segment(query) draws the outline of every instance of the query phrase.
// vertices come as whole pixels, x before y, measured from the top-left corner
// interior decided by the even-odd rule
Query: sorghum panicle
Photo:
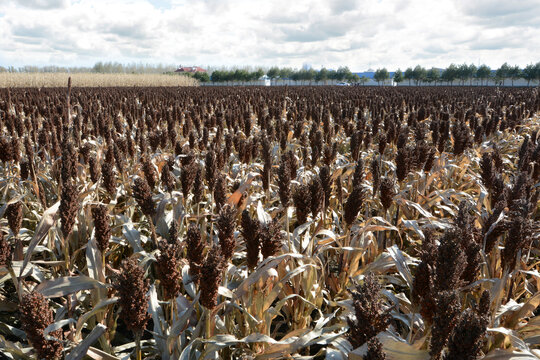
[[[232,258],[236,245],[236,241],[234,237],[234,233],[236,221],[235,222],[236,214],[236,209],[231,206],[227,204],[221,208],[217,221],[216,225],[218,232],[219,243],[221,248],[221,252],[226,262],[227,261]]]
[[[268,257],[273,256],[277,254],[281,247],[283,238],[281,232],[281,228],[279,222],[275,219],[267,224],[262,225],[260,230],[261,252],[265,260]]]
[[[299,225],[304,224],[307,220],[308,215],[310,211],[311,199],[311,195],[310,191],[309,186],[305,185],[299,185],[294,188],[292,196],[294,205],[296,209],[296,214],[297,220]]]
[[[188,260],[190,268],[190,275],[197,281],[203,262],[204,258],[203,253],[205,248],[203,243],[201,239],[201,234],[199,229],[196,224],[193,223],[189,225],[188,230],[186,236],[186,241],[187,247],[186,252],[186,256]]]
[[[21,201],[17,201],[17,202],[9,204],[6,208],[5,215],[8,221],[8,224],[15,237],[17,237],[19,233],[20,229],[22,225],[23,216],[22,209],[23,205]]]
[[[216,205],[216,209],[221,209],[222,207],[225,203],[227,199],[227,180],[225,175],[223,174],[222,174],[217,177],[217,179],[215,183],[213,194],[214,194],[214,200]]]
[[[130,258],[123,261],[120,267],[120,272],[116,279],[114,285],[119,297],[118,303],[121,308],[120,317],[125,323],[127,328],[135,334],[141,334],[145,328],[147,321],[150,317],[147,312],[148,306],[148,300],[146,296],[149,288],[149,281],[144,279],[144,270],[138,265],[136,260]]]
[[[77,175],[77,160],[78,156],[77,151],[71,141],[67,141],[67,144],[63,144],[62,157],[62,167],[61,171],[62,177],[62,181],[66,182],[70,179],[75,180]]]
[[[4,233],[0,230],[0,266],[4,266],[7,267],[11,266],[12,257],[11,252],[11,247],[9,243],[5,237]]]
[[[324,211],[328,208],[330,200],[332,189],[331,190],[332,183],[330,169],[326,164],[325,166],[321,167],[319,171],[319,177],[324,193]]]
[[[193,186],[192,189],[193,198],[193,202],[196,204],[200,202],[202,198],[203,194],[203,185],[204,187],[202,172],[202,168],[201,166],[197,166],[196,173]]]
[[[436,298],[436,312],[433,319],[432,334],[430,348],[430,354],[433,359],[439,359],[442,351],[446,345],[449,337],[457,322],[461,311],[461,306],[458,293],[455,291],[441,291]]]
[[[420,312],[423,318],[428,323],[431,325],[435,311],[435,298],[434,300],[435,290],[434,280],[435,276],[435,264],[437,257],[437,246],[433,241],[431,233],[426,231],[420,254],[421,263],[417,267],[413,282],[412,299],[413,303],[420,304],[421,307]]]
[[[43,295],[37,292],[32,292],[23,296],[22,300],[19,306],[21,324],[23,329],[26,333],[28,339],[36,351],[39,359],[57,359],[61,357],[63,349],[62,344],[58,341],[45,339],[44,332],[45,328],[54,322],[53,314],[49,306],[47,301]],[[60,329],[49,333],[49,335],[58,339],[62,339],[62,330]]]
[[[221,253],[220,247],[214,246],[209,251],[201,268],[200,287],[200,303],[205,307],[210,310],[214,309],[217,304],[218,289],[221,283],[222,277],[222,272],[224,265],[224,259]]]
[[[462,285],[461,277],[466,267],[466,255],[462,248],[460,243],[459,234],[456,230],[452,229],[446,231],[440,239],[440,244],[438,248],[438,252],[436,264],[436,277],[435,281],[437,288],[439,291],[456,289]]]
[[[165,241],[161,241],[159,244],[160,255],[156,257],[156,263],[158,276],[164,289],[165,299],[175,299],[181,291],[181,277],[179,269],[179,263],[177,255],[180,252],[178,243],[170,244]]]
[[[380,293],[382,288],[375,277],[371,273],[365,277],[363,285],[357,286],[356,291],[352,292],[354,312],[355,312],[355,319],[349,318],[347,320],[349,327],[349,331],[348,336],[349,340],[355,348],[361,346],[380,332],[386,330],[389,325],[391,318],[388,311],[383,308],[382,298]]]
[[[93,155],[89,157],[88,162],[90,177],[93,183],[97,183],[98,179],[101,174],[101,170],[98,164],[96,157]]]
[[[374,199],[376,195],[379,188],[381,175],[380,172],[379,162],[377,158],[375,156],[371,161],[370,165],[370,169],[372,177],[372,192]]]
[[[174,189],[174,182],[175,184],[174,178],[170,170],[169,164],[165,164],[162,168],[161,175],[161,181],[163,186],[168,192],[172,192]]]
[[[380,199],[384,209],[386,211],[389,209],[393,202],[396,194],[395,189],[395,183],[393,179],[388,177],[382,179],[380,186]]]
[[[187,199],[189,193],[192,188],[194,182],[199,168],[198,164],[192,160],[185,165],[183,164],[181,168],[180,181],[181,179],[182,192],[185,199]]]
[[[132,186],[133,196],[137,202],[143,213],[147,216],[153,216],[156,210],[155,207],[155,203],[152,197],[151,190],[145,178],[137,177],[134,182],[134,185]]]
[[[374,337],[368,341],[368,349],[366,355],[364,356],[364,360],[385,360],[387,359],[385,353],[384,353],[382,344],[378,339],[377,337]]]
[[[360,158],[357,162],[355,169],[353,174],[352,187],[355,188],[361,184],[363,180],[364,176],[364,164],[362,159]]]
[[[150,191],[154,189],[156,184],[156,178],[157,178],[155,169],[153,164],[152,161],[145,157],[142,161],[142,169],[148,185],[150,187]]]
[[[494,174],[493,165],[493,161],[491,153],[485,152],[482,156],[482,158],[480,164],[482,182],[486,188],[491,189],[493,184],[493,178]]]
[[[76,217],[79,207],[78,195],[77,186],[70,180],[62,184],[60,207],[59,208],[61,223],[61,229],[65,239],[69,236],[75,223]]]
[[[245,241],[246,250],[247,254],[247,264],[250,269],[254,269],[257,265],[259,259],[259,255],[261,246],[259,233],[260,229],[259,221],[251,218],[247,209],[242,212],[241,222],[242,228],[241,233]]]
[[[106,161],[102,164],[101,168],[102,180],[104,188],[105,188],[110,195],[114,195],[116,192],[116,179],[113,165]]]
[[[476,360],[481,351],[483,339],[486,333],[487,325],[484,318],[476,312],[470,309],[466,309],[461,315],[456,325],[448,342],[448,351],[443,360]]]
[[[288,207],[290,200],[290,181],[291,181],[289,164],[288,157],[283,156],[281,160],[280,166],[278,170],[278,177],[279,195],[281,203],[284,208]]]
[[[169,244],[175,244],[179,242],[178,235],[179,230],[179,226],[178,222],[174,219],[173,219],[169,228],[168,236],[167,241],[168,239]]]
[[[209,150],[206,154],[205,159],[205,176],[207,181],[208,187],[210,191],[213,191],[214,185],[216,178],[217,171],[216,156],[214,151],[213,150]]]
[[[399,182],[402,182],[407,176],[409,171],[410,165],[410,153],[408,147],[404,147],[399,149],[398,150],[396,158],[396,175]]]
[[[353,223],[362,207],[365,194],[364,189],[360,186],[356,186],[351,193],[348,198],[344,206],[344,220],[349,226]]]
[[[91,210],[93,218],[95,230],[95,235],[98,247],[101,253],[103,254],[107,251],[109,242],[111,235],[111,231],[109,221],[109,212],[106,206],[102,204],[95,206]]]

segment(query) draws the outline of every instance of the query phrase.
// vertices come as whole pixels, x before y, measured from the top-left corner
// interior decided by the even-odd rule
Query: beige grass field
[[[66,86],[69,77],[71,76],[73,87],[99,87],[122,86],[195,86],[199,83],[191,78],[185,76],[156,74],[111,74],[77,73],[71,74],[65,73],[0,73],[0,88],[9,87],[59,87]]]

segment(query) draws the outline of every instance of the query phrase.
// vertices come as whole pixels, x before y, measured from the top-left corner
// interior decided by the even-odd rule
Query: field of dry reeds
[[[45,73],[41,72],[31,73],[16,73],[0,72],[0,88],[45,87],[65,87],[69,78],[72,77],[72,83],[74,87],[161,87],[188,86],[194,86],[198,84],[196,80],[187,76],[164,74],[140,74],[100,73]]]
[[[281,87],[73,88],[69,94],[65,88],[0,90],[0,354],[9,359],[372,359],[536,359],[540,357],[540,231],[539,190],[540,172],[540,96],[536,89],[444,87],[431,88]]]

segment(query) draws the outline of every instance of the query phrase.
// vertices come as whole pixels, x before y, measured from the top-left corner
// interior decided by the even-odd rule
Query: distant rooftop
[[[188,67],[184,67],[180,66],[175,72],[186,72],[191,73],[202,72],[206,72],[208,71],[198,66]]]

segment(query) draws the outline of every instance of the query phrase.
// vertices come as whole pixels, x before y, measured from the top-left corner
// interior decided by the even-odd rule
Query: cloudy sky
[[[354,72],[384,66],[392,70],[416,65],[445,67],[451,63],[486,63],[494,69],[506,61],[522,66],[540,61],[540,0],[416,0],[412,1],[396,0],[198,0],[137,0],[115,1],[87,0],[0,0],[0,66],[45,65],[91,66],[98,61],[107,61],[216,66],[269,66],[273,65],[299,67],[308,63],[315,68],[348,65]]]

